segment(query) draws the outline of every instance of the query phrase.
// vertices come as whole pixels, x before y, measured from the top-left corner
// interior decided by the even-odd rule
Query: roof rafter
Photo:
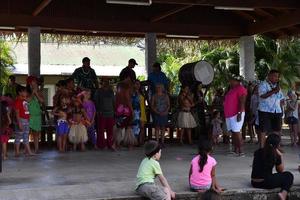
[[[242,7],[263,8],[274,8],[287,9],[291,9],[300,8],[300,3],[299,1],[291,0],[275,0],[277,1],[271,0],[263,0],[259,1],[255,0],[238,0],[232,1],[226,0],[228,1],[222,0],[152,0],[153,3],[170,4],[175,4],[192,5],[213,6],[219,6],[238,7]]]
[[[273,15],[266,11],[262,9],[258,8],[254,10],[256,11],[255,12],[259,15],[263,17],[271,18],[275,17]]]
[[[252,22],[257,20],[256,19],[256,18],[249,14],[245,12],[241,11],[234,11],[232,12]]]
[[[187,9],[193,6],[194,5],[184,5],[186,6],[182,6],[168,11],[152,18],[151,19],[150,21],[152,22],[156,22],[161,20],[167,17],[175,14],[182,11]]]
[[[32,16],[37,16],[41,11],[42,13],[42,11],[46,6],[47,8],[47,5],[53,0],[44,0],[37,6],[39,7],[35,7],[37,8],[33,11]]]
[[[0,14],[0,24],[4,26],[11,26],[12,24],[15,26],[39,26],[43,28],[61,29],[70,30],[68,29],[76,30],[97,31],[115,33],[142,33],[153,32],[165,34],[192,35],[202,36],[223,37],[236,37],[245,34],[242,29],[242,28],[237,25],[232,25],[230,26],[222,24],[207,25],[191,24],[158,23],[153,23],[145,21],[136,21],[136,22],[121,20],[123,21],[111,20],[88,20],[69,18],[61,18],[38,16],[34,17],[27,15],[16,15]]]
[[[300,24],[300,9],[298,9],[286,14],[280,15],[280,16],[268,19],[255,23],[250,24],[247,29],[248,29],[248,34],[251,34],[249,35],[260,33],[264,33],[292,26],[299,24]]]

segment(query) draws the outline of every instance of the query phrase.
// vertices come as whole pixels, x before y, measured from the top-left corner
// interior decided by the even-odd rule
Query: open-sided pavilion
[[[294,0],[211,0],[91,0],[2,0],[0,8],[0,32],[28,32],[28,44],[29,74],[40,75],[40,34],[43,33],[106,36],[137,37],[145,37],[146,45],[146,66],[148,70],[156,58],[156,39],[161,37],[211,40],[220,39],[238,39],[240,43],[240,74],[250,80],[254,80],[254,44],[253,35],[262,34],[274,38],[300,34],[300,1]]]
[[[238,39],[240,44],[240,74],[250,80],[254,79],[254,34],[262,34],[274,38],[296,35],[300,33],[300,0],[294,0],[10,0],[9,0],[0,0],[0,32],[28,32],[28,46],[29,74],[40,75],[40,67],[41,33],[66,34],[97,36],[145,37],[146,45],[146,66],[148,70],[156,59],[156,38],[163,38],[202,39],[206,40],[229,39]],[[10,160],[5,163],[5,172],[0,181],[0,197],[7,199],[109,199],[114,195],[133,195],[134,178],[138,165],[139,159],[143,154],[141,149],[130,152],[122,152],[113,154],[109,152],[101,152],[65,154],[58,154],[54,152],[48,152],[39,157],[34,157],[27,160]],[[215,153],[216,158],[222,165],[219,175],[221,184],[225,187],[237,189],[237,193],[243,193],[249,185],[252,154],[240,159],[228,156],[223,153],[228,147],[221,147]],[[166,165],[168,178],[177,191],[185,193],[189,190],[186,186],[188,167],[195,147],[166,148],[164,155],[169,159],[162,161],[162,165]],[[286,152],[287,170],[291,170],[296,173],[295,161],[299,150],[288,147]],[[229,192],[226,199],[267,199],[269,195],[263,194],[262,190],[256,191],[250,190],[251,195],[247,198]],[[196,199],[195,194],[189,196],[180,197],[177,199]],[[295,194],[293,199],[299,199],[299,188],[295,188]],[[249,145],[248,151],[253,151],[256,146]],[[295,176],[295,183],[299,185],[299,176]],[[139,199],[123,197],[113,199]],[[273,198],[277,191],[271,191]]]

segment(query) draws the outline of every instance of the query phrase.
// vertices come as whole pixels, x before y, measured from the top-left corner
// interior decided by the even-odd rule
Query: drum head
[[[194,68],[194,75],[196,80],[200,82],[202,82],[203,85],[209,85],[213,80],[214,76],[214,72],[213,68],[209,62],[203,60],[196,63],[196,64]]]

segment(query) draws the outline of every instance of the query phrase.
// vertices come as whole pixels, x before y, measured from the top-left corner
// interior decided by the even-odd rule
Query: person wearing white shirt
[[[259,103],[258,108],[259,122],[260,130],[261,130],[259,143],[261,148],[262,148],[265,142],[265,138],[266,134],[277,133],[275,134],[280,134],[281,130],[282,122],[282,118],[283,114],[282,107],[284,103],[284,96],[280,88],[279,81],[280,73],[276,70],[270,70],[270,71],[266,80],[260,83],[258,90],[259,96]]]

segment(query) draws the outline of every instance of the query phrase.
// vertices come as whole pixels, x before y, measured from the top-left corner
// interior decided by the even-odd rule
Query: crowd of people
[[[69,79],[59,81],[56,85],[56,92],[53,98],[53,109],[52,113],[55,119],[57,148],[59,152],[63,153],[69,150],[85,150],[87,142],[95,149],[108,149],[115,151],[124,146],[131,149],[138,145],[143,145],[145,141],[145,126],[148,121],[146,114],[146,106],[150,108],[153,127],[155,128],[155,141],[150,141],[145,146],[146,158],[142,161],[138,174],[137,192],[142,195],[154,199],[171,199],[175,196],[161,170],[158,162],[161,152],[161,148],[165,148],[165,140],[166,128],[170,120],[169,113],[172,106],[168,92],[169,82],[159,63],[155,63],[147,81],[142,83],[137,79],[133,68],[138,65],[135,59],[130,59],[127,66],[120,72],[119,81],[114,90],[108,78],[102,78],[99,85],[95,71],[90,66],[90,59],[86,57],[82,59],[82,67],[77,68]],[[210,107],[205,103],[203,93],[200,86],[193,88],[188,85],[183,85],[177,99],[178,109],[173,114],[173,124],[180,130],[179,141],[183,144],[186,139],[189,144],[193,143],[192,133],[200,134],[201,130],[196,128],[203,122],[204,109],[208,110],[211,116],[207,137],[200,139],[199,154],[192,160],[189,177],[191,190],[196,191],[212,189],[219,193],[223,190],[218,184],[215,177],[216,160],[210,154],[213,145],[219,145],[221,135],[224,143],[228,143],[231,135],[233,147],[232,153],[238,156],[244,156],[243,147],[245,132],[249,133],[251,143],[256,132],[260,149],[256,151],[254,155],[252,177],[252,186],[260,188],[268,188],[281,187],[282,191],[278,194],[281,199],[285,199],[293,181],[293,175],[284,171],[280,150],[281,132],[283,121],[290,126],[291,146],[299,145],[299,110],[296,91],[289,91],[286,98],[280,88],[279,82],[280,72],[271,69],[266,80],[259,83],[249,83],[247,90],[241,83],[242,77],[234,75],[230,77],[228,89],[223,96],[223,89],[218,89]],[[3,88],[3,96],[1,96],[1,130],[2,158],[7,160],[7,142],[14,132],[15,146],[15,156],[20,157],[20,143],[22,142],[25,148],[25,156],[31,156],[39,153],[39,142],[42,124],[41,115],[44,106],[44,99],[39,79],[34,76],[28,76],[25,86],[17,84],[14,76],[10,76],[8,85]],[[154,184],[154,179],[157,175],[165,189],[161,190]],[[32,152],[29,142],[29,132],[33,137],[34,149]],[[141,84],[147,84],[149,89],[146,94]],[[275,165],[279,174],[272,174],[272,169]]]
[[[212,135],[211,140],[203,139],[199,141],[199,148],[198,155],[192,159],[189,175],[189,186],[192,191],[201,192],[206,191],[211,194],[221,193],[224,189],[219,186],[216,177],[216,161],[211,155],[213,144],[218,144],[218,137],[223,134],[226,143],[226,132],[231,134],[234,149],[232,153],[240,156],[244,156],[242,149],[243,139],[242,128],[248,126],[250,137],[250,142],[253,142],[254,132],[256,132],[258,139],[259,149],[254,152],[251,177],[251,183],[253,187],[265,189],[282,188],[278,194],[278,198],[282,200],[287,199],[288,193],[293,184],[294,178],[293,174],[285,170],[281,145],[281,130],[283,121],[289,125],[291,140],[291,145],[295,146],[299,144],[298,120],[299,112],[296,92],[288,91],[286,99],[280,88],[279,83],[280,73],[275,70],[270,70],[267,79],[258,84],[249,85],[248,90],[241,84],[242,77],[232,75],[230,79],[230,86],[224,97],[222,90],[218,90],[215,98],[213,102]],[[136,192],[142,196],[152,199],[175,199],[175,193],[171,188],[163,174],[158,161],[161,156],[161,147],[156,141],[149,141],[145,146],[145,153],[146,157],[141,162],[137,175],[137,181]],[[188,93],[188,88],[184,87],[179,96],[179,101],[182,106],[181,113],[190,113],[190,110],[193,106],[193,99]],[[185,119],[178,118],[178,124],[186,124],[186,126],[178,126],[187,130],[188,137],[190,142],[190,134],[189,129],[194,127],[194,119],[192,115],[187,114]],[[157,176],[160,182],[163,187],[156,185],[154,180]],[[275,166],[277,173],[272,173]],[[223,131],[222,126],[227,128]],[[188,118],[188,122],[184,121]]]

